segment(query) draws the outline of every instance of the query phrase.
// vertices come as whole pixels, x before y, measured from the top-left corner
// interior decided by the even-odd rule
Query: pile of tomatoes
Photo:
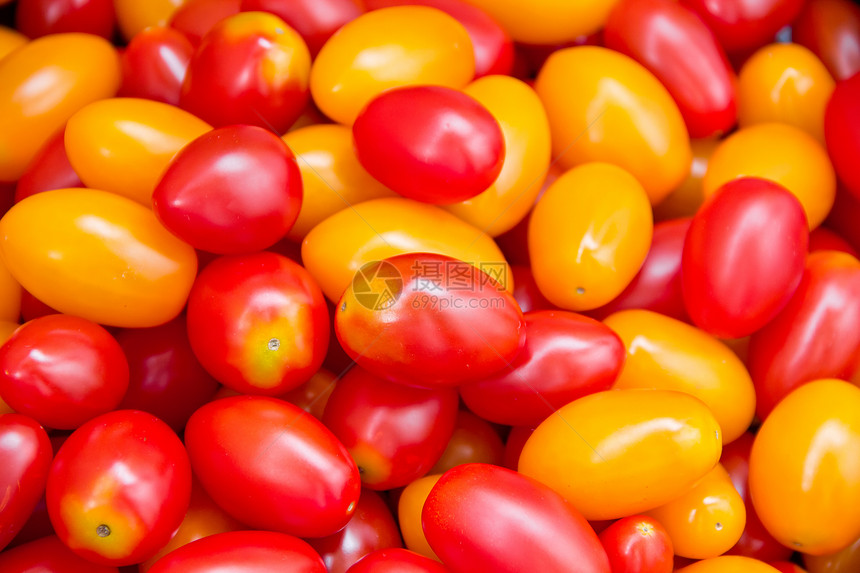
[[[0,0],[0,270],[0,572],[284,573],[857,573],[860,561],[860,8],[846,0]]]

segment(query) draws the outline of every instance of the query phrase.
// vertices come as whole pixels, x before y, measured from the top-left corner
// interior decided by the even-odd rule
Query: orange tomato
[[[706,198],[712,195],[726,182],[741,177],[757,177],[774,181],[780,184],[797,197],[803,206],[808,219],[810,229],[817,227],[829,213],[835,199],[836,189],[836,179],[834,170],[826,151],[814,138],[798,128],[778,123],[767,123],[744,128],[725,139],[714,152],[710,160],[703,182],[704,193]]]
[[[410,550],[432,559],[439,561],[438,557],[432,549],[427,541],[423,530],[421,517],[424,504],[431,490],[440,478],[440,474],[424,476],[412,482],[404,488],[398,501],[398,519],[405,546]]]
[[[496,236],[509,230],[525,217],[534,204],[549,170],[551,147],[550,129],[543,105],[532,88],[523,82],[507,76],[486,76],[465,87],[464,92],[477,100],[496,118],[502,130],[505,146],[505,155],[502,170],[494,182],[487,190],[468,200],[442,207],[492,236]]]
[[[825,108],[835,87],[835,82],[825,66],[813,52],[798,44],[780,43],[763,47],[747,60],[739,74],[738,95],[739,125],[743,127],[761,123],[778,122],[795,126],[807,132],[820,142],[824,143],[824,114]]]
[[[93,103],[83,108],[69,119],[64,136],[66,152],[74,169],[86,186],[122,195],[149,207],[153,190],[170,161],[182,147],[213,128],[189,113],[169,104],[149,100],[132,98],[112,98]]]
[[[653,229],[651,208],[644,190],[634,177],[619,167],[606,163],[590,163],[570,170],[550,185],[533,210],[529,224],[528,242],[533,274],[541,293],[551,302],[561,308],[578,311],[593,309],[608,303],[622,292],[636,275],[649,251]]]
[[[354,150],[351,130],[346,126],[326,124],[307,126],[284,134],[283,139],[295,154],[301,173],[303,185],[303,196],[301,208],[297,221],[287,235],[290,240],[301,241],[311,229],[323,220],[341,210],[364,201],[384,197],[397,196],[370,175],[359,163]]]
[[[786,546],[810,555],[823,555],[841,550],[860,537],[860,513],[856,509],[860,504],[860,389],[844,381],[827,379],[808,383],[796,389],[779,403],[765,421],[755,439],[750,458],[749,487],[755,509],[762,522],[773,537]]]
[[[130,200],[107,192],[88,189],[63,189],[33,195],[13,207],[0,221],[0,253],[13,277],[38,299],[61,312],[72,314],[106,325],[129,327],[157,326],[175,317],[183,308],[196,274],[197,260],[194,250],[164,229],[151,211]]]
[[[398,254],[420,252],[443,254],[479,267],[505,286],[506,290],[513,291],[513,281],[510,269],[497,245],[489,236],[440,208],[403,198],[384,198],[365,202],[343,210],[324,220],[309,232],[302,243],[302,261],[330,301],[338,301],[358,270],[367,263],[384,259]]]
[[[686,492],[718,463],[721,450],[721,433],[717,421],[704,403],[689,395],[674,391],[633,389],[602,392],[583,397],[565,406],[539,425],[527,441],[519,459],[519,472],[546,484],[567,499],[589,520],[613,519],[646,511],[661,506]]]
[[[693,216],[704,201],[703,179],[711,156],[718,146],[720,142],[719,138],[691,139],[691,150],[693,156],[689,173],[685,180],[676,188],[672,191],[670,195],[654,207],[654,215],[655,221],[662,221]]]
[[[646,513],[664,526],[668,532],[676,555],[696,559],[705,559],[719,556],[735,545],[743,533],[746,520],[746,512],[743,500],[734,487],[729,475],[721,465],[717,465],[686,493],[666,504]]]
[[[780,573],[777,569],[759,560],[746,557],[736,556],[721,556],[700,561],[681,569],[677,569],[675,573]]]
[[[0,60],[0,181],[16,181],[46,141],[58,131],[75,112],[89,103],[113,96],[120,85],[120,63],[115,49],[105,39],[89,34],[54,34],[32,41]]]
[[[855,573],[860,570],[860,537],[849,546],[835,553],[817,556],[811,555],[804,555],[803,560],[808,572],[809,573]]]
[[[5,26],[0,26],[0,60],[16,49],[28,43],[29,38],[13,29]]]
[[[188,2],[188,0],[114,0],[114,4],[118,25],[124,37],[129,40],[145,28],[153,26],[166,26],[177,9]]]
[[[602,161],[615,164],[630,172],[644,187],[652,204],[657,204],[683,182],[689,171],[692,157],[688,133],[679,109],[664,86],[644,67],[629,57],[605,48],[589,46],[564,49],[554,52],[543,66],[536,80],[536,91],[545,105],[551,126],[553,153],[562,167],[567,168],[593,161]]]
[[[472,43],[464,27],[452,17],[438,10],[421,6],[397,6],[369,12],[342,27],[321,49],[311,69],[310,87],[314,102],[329,117],[342,124],[351,125],[362,108],[372,99],[386,89],[409,85],[438,85],[461,89],[474,78],[474,60]]]
[[[748,428],[755,414],[755,390],[750,376],[745,366],[730,348],[717,339],[695,327],[672,318],[646,310],[629,310],[616,313],[606,318],[603,322],[620,337],[627,350],[626,359],[614,386],[619,389],[636,388],[652,388],[685,392],[703,401],[710,409],[720,424],[725,445],[741,436]]]

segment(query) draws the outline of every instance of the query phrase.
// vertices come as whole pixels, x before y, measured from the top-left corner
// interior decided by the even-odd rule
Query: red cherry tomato
[[[344,528],[331,536],[309,540],[310,545],[321,555],[329,573],[344,573],[356,562],[366,555],[377,550],[402,547],[399,529],[385,501],[374,491],[363,489],[353,516]]]
[[[856,221],[860,220],[860,198],[849,192],[844,187],[840,187],[837,191],[835,202],[829,214],[826,222],[828,227],[838,232],[855,250],[860,251],[860,225],[856,225]]]
[[[524,344],[525,330],[523,316],[512,295],[490,276],[473,265],[442,255],[426,253],[409,253],[370,263],[361,268],[337,305],[335,327],[338,339],[346,351],[358,364],[377,376],[406,385],[430,387],[449,387],[480,379],[509,365]],[[491,271],[502,269],[497,263]]]
[[[381,490],[404,486],[425,474],[441,456],[454,430],[458,404],[456,391],[448,388],[432,389],[414,388],[388,382],[357,366],[351,369],[337,384],[328,401],[322,421],[346,447],[358,466],[362,481],[368,488]]]
[[[84,187],[84,185],[70,163],[65,149],[64,140],[64,128],[48,140],[32,161],[18,181],[15,190],[14,199],[16,203],[30,196],[44,191],[67,188]]]
[[[270,12],[281,18],[299,33],[307,44],[311,54],[315,56],[327,40],[339,29],[345,24],[353,20],[363,13],[360,0],[241,0],[241,11],[257,11]]]
[[[218,534],[203,538],[183,546],[162,558],[150,569],[148,573],[211,573],[215,571],[230,571],[230,573],[261,573],[265,572],[292,573],[327,573],[321,557],[304,541],[290,535],[266,531],[238,531]]]
[[[537,571],[548,573],[577,571],[583,573],[609,573],[610,569],[606,554],[590,525],[570,503],[549,488],[525,476],[504,468],[483,464],[468,464],[459,466],[445,473],[430,492],[422,512],[423,528],[431,547],[453,573],[473,572],[478,570],[493,571]]]
[[[810,232],[809,243],[809,253],[820,251],[831,250],[840,251],[851,255],[856,258],[860,257],[855,249],[843,238],[835,232],[825,227],[819,227]]]
[[[654,226],[650,250],[638,273],[624,291],[608,304],[588,312],[589,315],[602,320],[614,312],[631,309],[647,309],[680,320],[687,320],[687,314],[683,299],[681,281],[681,262],[686,235],[691,223],[689,218],[659,222]]]
[[[353,132],[358,159],[369,173],[389,188],[406,197],[434,204],[447,204],[469,199],[487,189],[499,175],[504,161],[504,140],[499,124],[486,108],[469,96],[457,90],[440,86],[416,86],[390,90],[373,99],[359,114],[353,126]]]
[[[60,539],[77,554],[96,563],[120,566],[138,563],[154,555],[171,537],[182,521],[189,504],[191,485],[191,470],[185,449],[176,434],[165,424],[150,414],[132,410],[122,410],[105,414],[83,425],[67,439],[55,457],[48,479],[46,497],[51,521]]]
[[[826,108],[825,115],[825,137],[827,148],[837,174],[847,190],[860,199],[860,166],[857,162],[857,158],[860,153],[860,107],[857,102],[860,101],[860,72],[852,77],[838,83]]]
[[[682,0],[682,3],[697,12],[714,33],[724,48],[731,54],[739,54],[748,53],[755,49],[773,41],[778,31],[793,21],[803,5],[804,0]]]
[[[198,409],[186,425],[185,441],[195,474],[214,501],[232,516],[252,527],[309,537],[329,536],[344,527],[353,515],[360,492],[360,473],[345,447],[317,420],[297,407],[278,399],[254,396],[236,396],[217,400]]]
[[[310,54],[302,38],[282,20],[273,15],[259,12],[249,12],[238,14],[221,21],[205,37],[191,61],[182,89],[180,106],[216,127],[234,124],[246,124],[269,128],[280,133],[285,132],[301,114],[308,100],[308,88],[310,69]]]
[[[517,471],[519,459],[526,442],[536,428],[529,426],[516,426],[511,429],[505,444],[504,461],[503,466],[509,469]]]
[[[173,159],[153,192],[153,209],[164,227],[197,249],[222,254],[228,254],[258,251],[271,246],[284,237],[298,217],[302,196],[301,175],[294,155],[280,137],[260,127],[237,125],[214,130],[199,137],[184,147]]]
[[[860,361],[860,299],[860,261],[848,254],[831,251],[822,251],[810,255],[800,284],[789,303],[773,321],[751,337],[748,364],[757,391],[757,411],[763,421],[779,401],[800,385],[813,380],[830,377],[849,379]]]
[[[544,296],[539,289],[529,266],[512,265],[511,270],[514,282],[514,286],[513,295],[521,309],[524,313],[539,310],[550,310],[555,308]]]
[[[699,138],[729,131],[737,119],[736,77],[722,48],[713,34],[695,12],[671,0],[622,0],[612,11],[603,33],[606,46],[632,57],[649,69],[667,88],[675,101],[684,119],[691,137]]]
[[[68,548],[54,534],[27,543],[6,551],[0,554],[0,570],[10,572],[43,573],[118,573],[118,569],[112,566],[95,564],[78,556]]]
[[[860,7],[849,0],[807,0],[792,28],[792,40],[808,48],[818,56],[837,81],[847,79],[860,71]]]
[[[780,573],[807,573],[806,570],[795,564],[787,561],[779,561],[777,562],[769,562],[768,564],[775,569]]]
[[[450,15],[462,24],[468,33],[473,46],[475,63],[475,78],[496,74],[510,75],[513,69],[514,57],[513,43],[508,32],[489,15],[478,8],[461,0],[364,0],[369,11],[393,6],[414,5],[426,6],[438,9]]]
[[[0,466],[0,524],[0,550],[6,547],[21,529],[43,495],[53,455],[51,444],[44,429],[34,419],[18,414],[0,414],[0,458],[3,462]],[[5,554],[0,553],[0,565]]]
[[[150,27],[135,35],[120,55],[122,71],[122,81],[118,94],[122,97],[144,98],[175,105],[179,105],[181,88],[191,59],[194,53],[194,48],[190,41],[178,31],[167,27]]]
[[[671,539],[665,528],[654,518],[642,515],[621,518],[600,533],[599,538],[609,558],[612,573],[671,573],[673,569],[673,548]]]
[[[433,467],[429,470],[428,475],[441,474],[456,466],[469,463],[482,463],[501,466],[503,459],[504,446],[497,430],[487,421],[466,410],[459,410],[457,414],[454,431],[442,455]]]
[[[406,549],[395,548],[378,550],[365,556],[350,568],[347,573],[448,573],[448,569],[438,562]]]
[[[239,392],[279,395],[306,382],[321,366],[328,345],[330,330],[327,307],[321,291],[305,269],[285,257],[269,252],[222,257],[209,264],[198,276],[188,300],[188,336],[195,354],[204,368],[221,383]]]
[[[725,184],[695,215],[686,237],[682,261],[682,283],[685,306],[694,323],[705,331],[723,338],[738,338],[749,335],[772,320],[788,302],[800,282],[808,246],[808,224],[801,204],[792,194],[774,182],[755,178],[740,178]]]
[[[182,33],[194,47],[198,47],[205,35],[219,22],[240,12],[241,0],[191,0],[180,6],[173,14],[170,21],[170,27]]]
[[[0,395],[16,412],[30,416],[48,427],[60,429],[74,429],[92,418],[111,411],[118,406],[128,388],[129,367],[121,348],[114,338],[102,327],[90,321],[70,315],[57,314],[35,319],[20,327],[0,349]]]
[[[18,0],[15,18],[17,29],[32,39],[52,34],[77,32],[97,35],[109,40],[112,38],[116,21],[113,0]]]
[[[188,339],[185,315],[181,316],[161,326],[144,329],[122,329],[116,335],[116,340],[122,348],[128,361],[130,376],[129,387],[118,408],[135,409],[148,412],[159,417],[180,434],[192,412],[213,398],[219,384],[204,370],[193,353]]]
[[[595,320],[572,312],[560,311],[536,311],[525,314],[525,346],[508,367],[489,377],[477,382],[465,384],[460,387],[461,396],[469,409],[489,421],[510,425],[536,425],[559,408],[576,399],[591,393],[608,390],[616,379],[624,361],[625,349],[621,339],[605,325]]]

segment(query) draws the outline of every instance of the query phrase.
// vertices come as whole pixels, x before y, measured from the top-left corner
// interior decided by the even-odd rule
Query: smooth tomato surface
[[[448,573],[448,569],[438,562],[408,550],[399,548],[392,549],[381,549],[367,555],[349,569],[347,573]]]
[[[860,96],[860,72],[854,76],[839,83],[833,93],[832,97],[827,105],[824,122],[824,134],[827,144],[827,149],[832,159],[834,167],[839,178],[847,189],[856,197],[860,197],[860,168],[854,160],[860,150],[860,112],[857,108],[856,102]]]
[[[860,71],[860,7],[848,0],[808,0],[792,26],[792,41],[811,49],[822,61],[836,80],[845,80]]]
[[[599,538],[609,558],[612,573],[670,573],[673,569],[673,550],[672,541],[666,529],[654,518],[642,515],[636,515],[623,518],[615,522],[600,533]]]
[[[7,571],[18,571],[33,572],[37,571],[71,573],[118,573],[119,570],[115,567],[107,565],[98,565],[79,556],[66,547],[59,538],[54,535],[50,535],[15,547],[0,553],[0,567]]]
[[[120,56],[122,68],[122,82],[118,94],[122,97],[144,98],[171,104],[178,105],[180,97],[181,87],[194,51],[194,46],[180,31],[166,27],[150,27],[134,36]],[[189,5],[203,5],[207,2],[196,2]]]

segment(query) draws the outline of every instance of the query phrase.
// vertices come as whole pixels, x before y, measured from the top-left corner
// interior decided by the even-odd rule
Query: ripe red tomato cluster
[[[860,567],[860,8],[845,0],[0,0],[0,572],[300,573],[855,573]]]

